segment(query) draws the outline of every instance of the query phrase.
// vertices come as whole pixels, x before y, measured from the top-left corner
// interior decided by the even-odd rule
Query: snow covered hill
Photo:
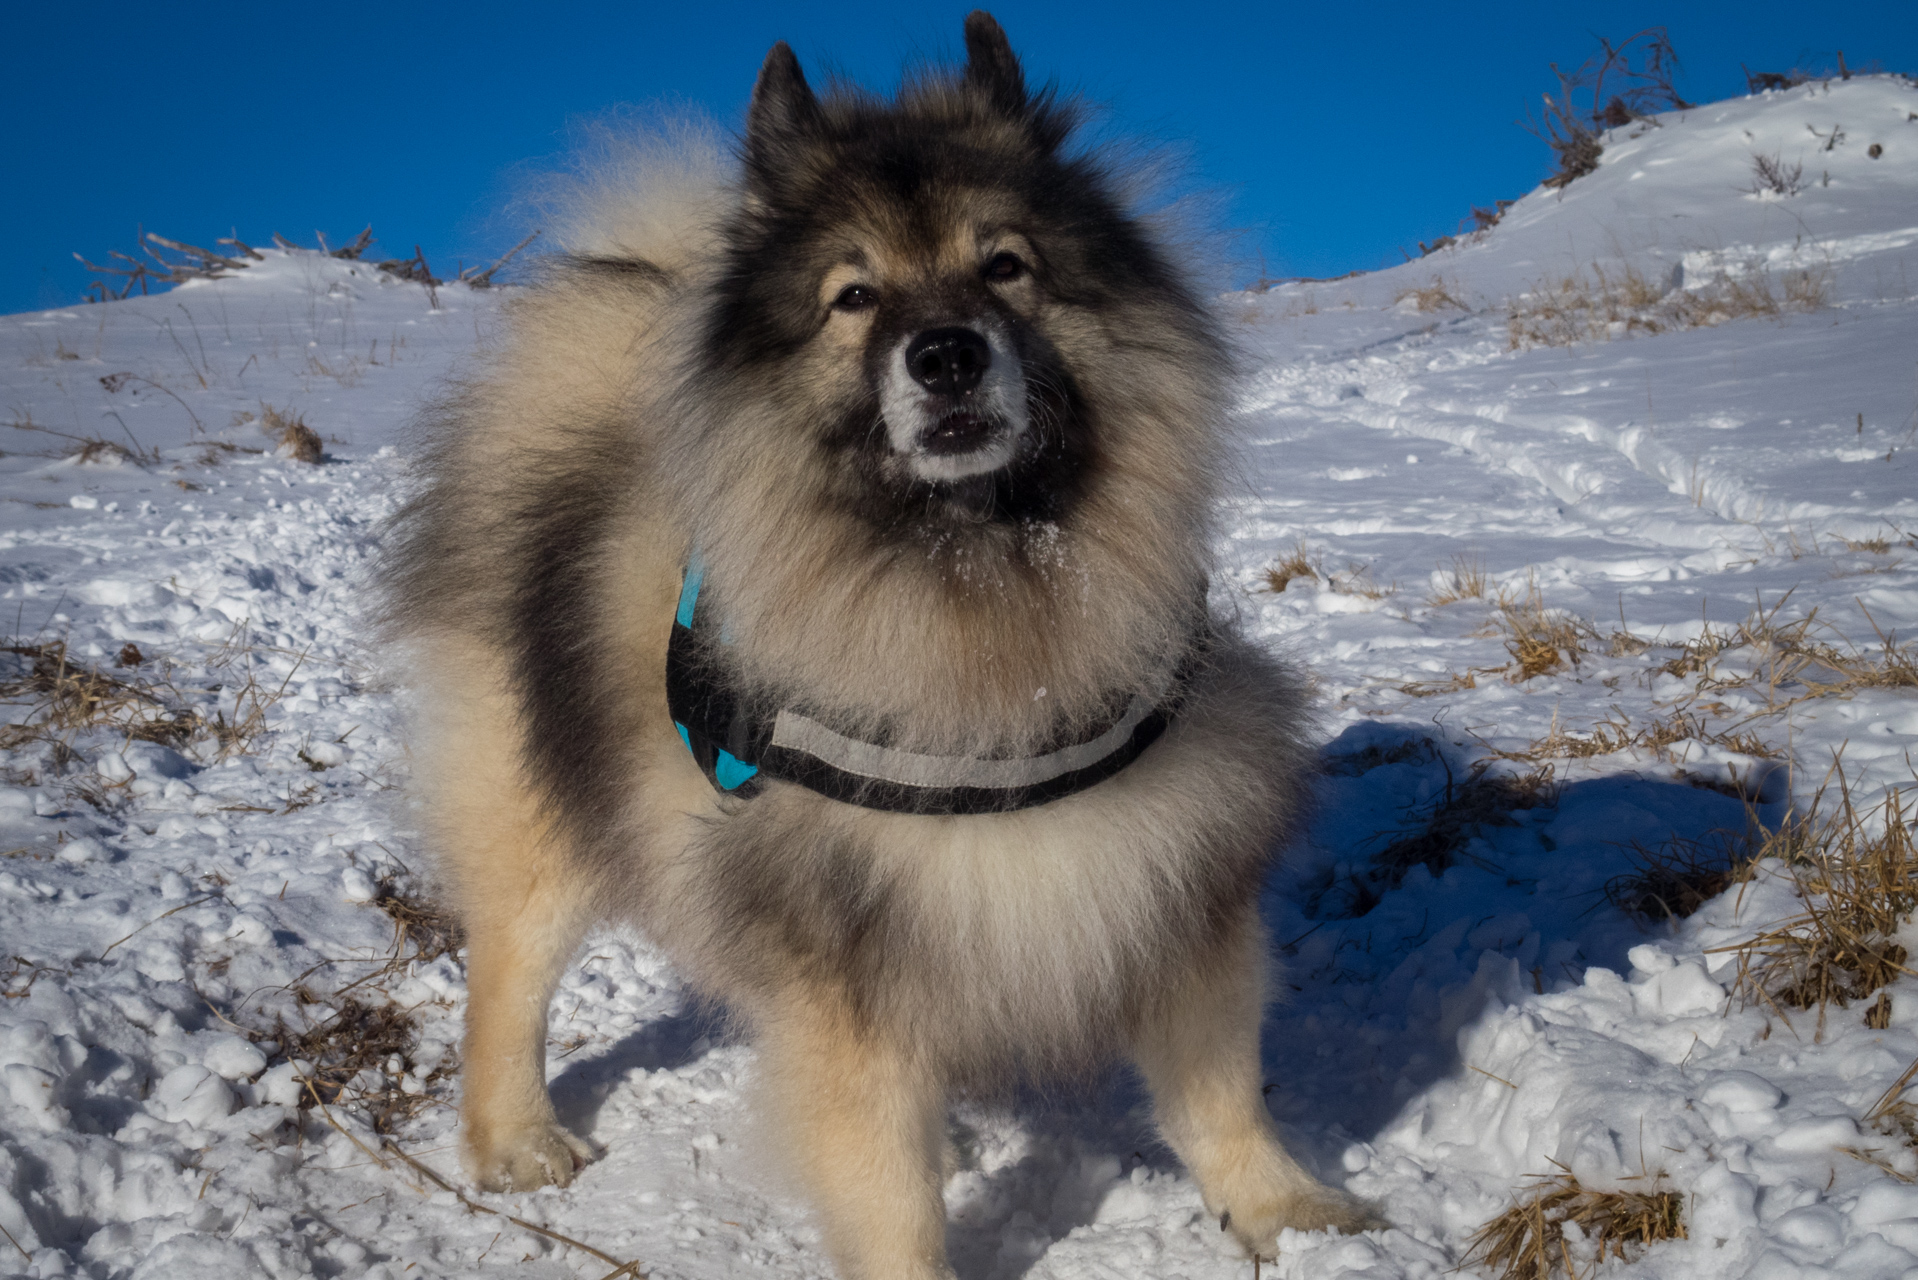
[[[1472,1235],[1545,1176],[1570,1173],[1587,1189],[1678,1193],[1688,1234],[1605,1265],[1635,1277],[1902,1276],[1918,1270],[1918,1166],[1891,1090],[1918,1054],[1918,984],[1882,938],[1889,994],[1817,1011],[1744,998],[1735,947],[1804,908],[1781,861],[1671,921],[1681,884],[1644,868],[1721,863],[1759,817],[1833,813],[1841,783],[1864,818],[1911,774],[1918,729],[1918,466],[1918,87],[1895,77],[1858,77],[1702,107],[1616,132],[1596,174],[1516,202],[1495,227],[1395,270],[1223,298],[1251,365],[1219,598],[1316,675],[1324,718],[1320,815],[1267,893],[1292,990],[1267,1031],[1273,1111],[1326,1176],[1383,1205],[1395,1228],[1357,1238],[1287,1237],[1271,1273],[1291,1277],[1489,1275]],[[452,1136],[461,968],[431,909],[405,805],[400,699],[364,642],[363,573],[404,481],[406,419],[493,324],[500,292],[420,287],[317,252],[271,252],[242,272],[147,298],[0,319],[0,588],[10,639],[0,661],[14,726],[0,744],[0,1276],[604,1276],[629,1261],[656,1278],[824,1274],[815,1233],[788,1190],[763,1179],[741,1111],[754,1057],[687,1009],[678,976],[636,935],[592,938],[555,1003],[549,1069],[562,1117],[606,1153],[569,1190],[494,1197],[457,1192]],[[1089,1095],[959,1109],[950,1248],[967,1278],[1245,1277],[1175,1162],[1152,1142],[1136,1088],[1118,1075]],[[1800,170],[1797,193],[1753,193],[1754,155]],[[298,418],[320,436],[322,463],[300,461],[279,437]]]

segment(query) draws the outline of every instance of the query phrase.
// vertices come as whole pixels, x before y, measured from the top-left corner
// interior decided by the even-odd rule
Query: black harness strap
[[[743,798],[755,794],[766,777],[791,782],[843,803],[892,812],[927,814],[983,814],[1029,808],[1088,788],[1126,768],[1164,732],[1185,683],[1204,646],[1202,629],[1187,647],[1170,682],[1170,692],[1157,706],[1138,696],[1098,731],[1035,756],[1008,758],[930,756],[845,736],[794,707],[769,712],[749,706],[724,674],[724,633],[718,635],[698,606],[703,569],[696,555],[687,568],[667,652],[666,680],[669,711],[690,752],[717,789]]]

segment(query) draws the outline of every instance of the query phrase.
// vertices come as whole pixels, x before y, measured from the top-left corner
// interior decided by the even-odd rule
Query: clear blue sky
[[[384,251],[406,257],[417,241],[441,274],[507,247],[532,224],[508,205],[525,174],[565,151],[567,122],[623,104],[692,103],[736,127],[761,60],[773,40],[789,40],[814,78],[832,67],[869,85],[891,87],[904,60],[953,54],[967,3],[504,5],[484,1],[345,6],[64,2],[13,6],[0,45],[1,313],[77,302],[89,277],[70,254],[133,249],[136,226],[204,245],[236,228],[244,240],[349,238],[370,220]],[[1110,107],[1119,126],[1148,142],[1185,145],[1195,182],[1220,197],[1222,223],[1238,229],[1236,274],[1328,275],[1400,261],[1400,250],[1454,229],[1471,205],[1521,195],[1550,170],[1547,149],[1515,123],[1553,82],[1546,64],[1577,65],[1595,48],[1595,32],[1617,37],[1664,22],[1685,65],[1678,87],[1695,102],[1744,92],[1740,62],[1765,70],[1829,67],[1841,48],[1852,65],[1918,73],[1918,2],[1891,0],[1815,5],[1764,0],[1666,5],[1354,3],[1240,5],[1016,2],[993,5],[1034,81],[1050,78]]]

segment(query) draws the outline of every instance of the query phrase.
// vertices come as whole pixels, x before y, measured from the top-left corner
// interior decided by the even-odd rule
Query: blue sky
[[[894,84],[903,61],[953,55],[966,6],[916,3],[611,5],[390,4],[370,9],[216,3],[181,6],[74,2],[15,6],[0,55],[0,172],[11,195],[0,204],[0,313],[77,302],[89,277],[71,255],[133,250],[137,226],[203,245],[236,229],[243,240],[349,238],[369,221],[386,253],[408,257],[417,242],[440,273],[497,254],[535,224],[513,194],[566,152],[569,124],[621,105],[698,105],[728,126],[738,125],[759,63],[773,40],[788,39],[815,80],[832,68],[874,87]],[[1521,195],[1549,171],[1549,152],[1517,123],[1553,82],[1547,64],[1576,65],[1596,48],[1595,34],[1617,37],[1664,22],[1684,63],[1678,87],[1695,102],[1744,92],[1741,62],[1762,70],[1830,67],[1841,48],[1852,65],[1918,73],[1918,5],[1905,0],[1820,6],[1752,1],[1666,5],[1433,4],[1089,5],[1021,1],[994,6],[1034,80],[1050,78],[1107,106],[1118,131],[1183,151],[1192,185],[1209,193],[1232,244],[1231,275],[1326,275],[1396,263],[1421,240],[1454,230],[1472,205]]]

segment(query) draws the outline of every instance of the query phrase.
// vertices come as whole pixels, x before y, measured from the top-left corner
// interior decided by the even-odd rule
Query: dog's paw
[[[578,1170],[592,1161],[594,1151],[583,1141],[553,1122],[540,1125],[493,1135],[483,1141],[469,1140],[465,1154],[468,1172],[480,1189],[491,1192],[526,1191],[547,1185],[568,1186]]]
[[[1285,1228],[1303,1231],[1330,1231],[1352,1234],[1365,1230],[1385,1228],[1388,1224],[1370,1205],[1342,1191],[1321,1186],[1261,1204],[1229,1209],[1221,1214],[1221,1226],[1250,1254],[1274,1257],[1276,1237]]]

